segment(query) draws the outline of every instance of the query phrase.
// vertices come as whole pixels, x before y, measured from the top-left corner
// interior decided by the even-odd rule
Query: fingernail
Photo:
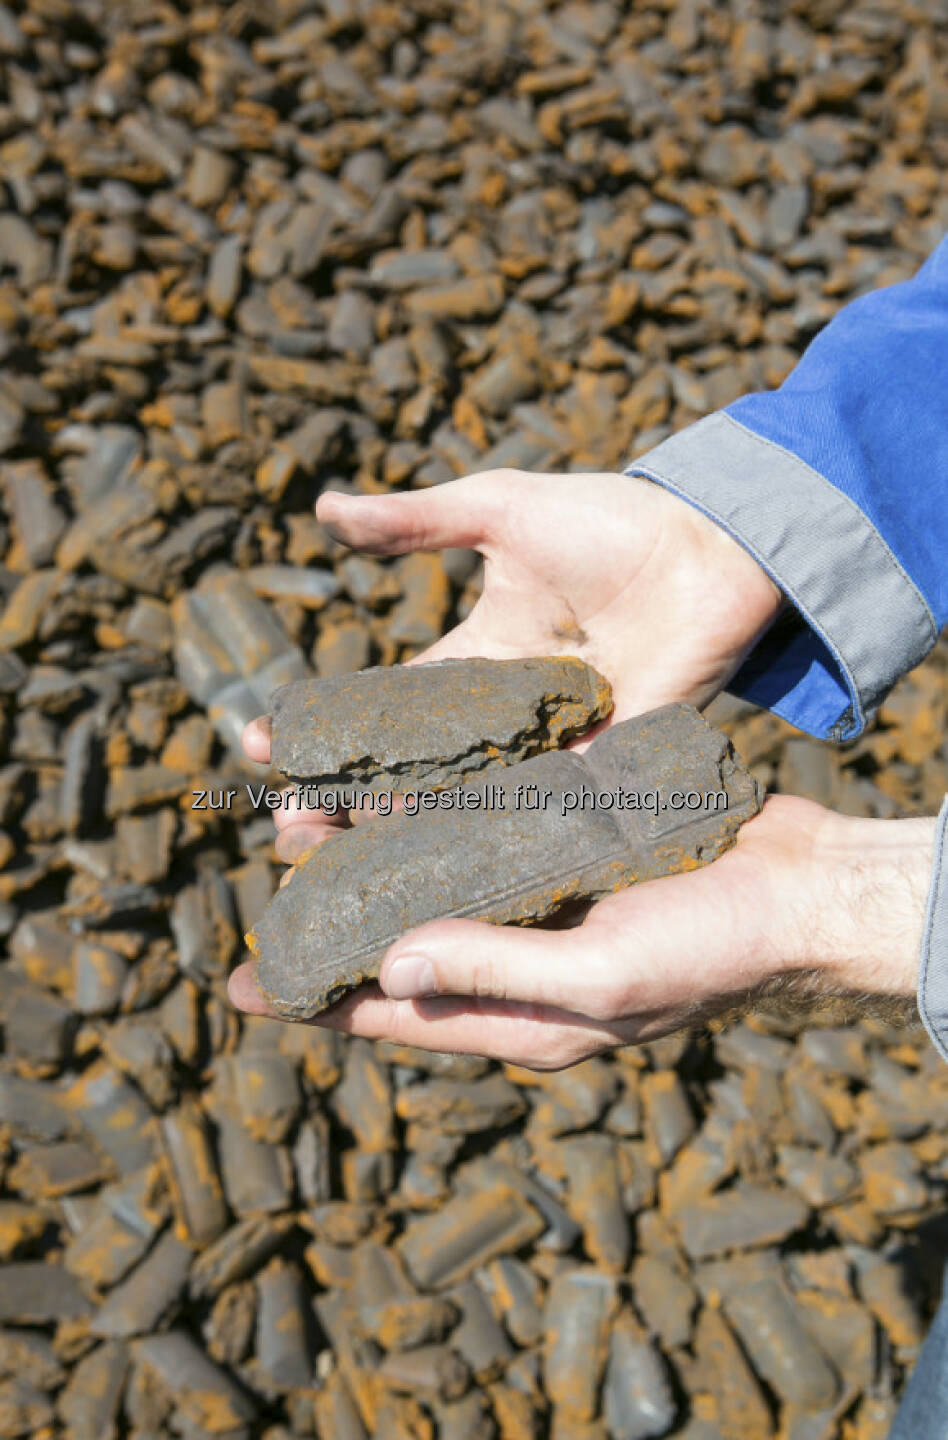
[[[385,992],[390,998],[403,999],[433,994],[435,990],[435,975],[430,961],[423,956],[407,954],[396,958],[388,970],[385,987]]]

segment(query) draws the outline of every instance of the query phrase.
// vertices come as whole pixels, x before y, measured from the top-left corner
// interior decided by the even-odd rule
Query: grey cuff
[[[701,420],[660,443],[626,468],[626,474],[641,474],[686,499],[718,523],[749,551],[791,600],[834,657],[852,697],[852,724],[841,724],[836,739],[862,729],[896,681],[925,657],[937,640],[937,628],[928,604],[867,515],[827,478],[789,450],[757,434],[722,410]]]
[[[923,936],[918,991],[919,1012],[932,1041],[942,1058],[948,1061],[948,840],[948,796],[946,796],[936,823],[933,873]]]

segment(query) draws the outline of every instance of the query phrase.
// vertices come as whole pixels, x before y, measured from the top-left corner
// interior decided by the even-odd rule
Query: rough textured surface
[[[449,660],[408,667],[371,668],[354,675],[292,683],[276,691],[272,701],[272,765],[284,775],[322,785],[355,785],[373,791],[444,787],[460,783],[496,764],[509,765],[561,745],[607,715],[612,707],[611,688],[603,676],[573,656],[503,661],[480,659]]]
[[[501,771],[491,786],[467,786],[446,795],[457,803],[448,808],[376,818],[338,836],[306,858],[272,900],[248,942],[257,958],[256,982],[272,1007],[283,1015],[306,1019],[377,973],[379,962],[389,945],[409,928],[436,918],[462,915],[507,924],[541,921],[569,903],[598,897],[635,882],[710,862],[733,842],[740,824],[758,812],[761,799],[756,783],[735,760],[726,737],[712,729],[691,706],[670,706],[608,728],[581,756],[569,751],[550,752]],[[640,803],[648,792],[664,796],[655,812],[604,804],[618,790]],[[701,811],[673,810],[674,793],[698,792]],[[534,786],[540,809],[527,809]],[[712,797],[726,791],[726,808]],[[585,808],[584,793],[596,807]]]

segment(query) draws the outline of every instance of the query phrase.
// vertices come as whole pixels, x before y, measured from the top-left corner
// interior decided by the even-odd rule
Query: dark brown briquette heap
[[[943,1271],[948,1071],[920,1027],[758,1011],[746,1023],[621,1049],[557,1075],[343,1039],[324,1030],[234,1015],[223,984],[276,879],[271,816],[191,810],[192,786],[243,787],[229,748],[279,683],[405,661],[470,612],[482,585],[474,550],[370,558],[347,553],[312,516],[319,489],[411,491],[495,467],[606,472],[739,394],[777,386],[818,327],[858,294],[909,277],[948,228],[948,40],[937,1],[741,0],[359,3],[7,0],[0,4],[0,357],[0,931],[10,939],[0,1003],[0,1434],[103,1440],[159,1434],[321,1440],[623,1440],[662,1428],[677,1440],[882,1439],[917,1354]],[[945,792],[948,639],[891,694],[864,737],[830,747],[725,696],[711,710],[761,783],[865,818],[935,813]],[[404,1229],[419,1306],[459,1302],[465,1318],[421,1343],[458,1344],[475,1380],[458,1400],[380,1373],[379,1353],[405,1332],[359,1324],[350,1264],[368,1238],[386,1249]],[[614,1316],[594,1420],[578,1419],[586,1356],[555,1346],[560,1273],[621,1254],[620,1218],[635,1265]],[[195,1256],[151,1337],[97,1338],[91,1317],[128,1286],[172,1224]],[[499,1377],[484,1380],[466,1335],[471,1283],[484,1292],[518,1351]],[[225,1104],[237,1056],[245,1095],[263,1053],[280,1052],[294,1071],[300,1119],[271,1065],[260,1094],[279,1093],[270,1128]],[[273,1336],[307,1324],[317,1294],[326,1322],[308,1334],[316,1385],[275,1393]],[[803,1327],[842,1381],[791,1399],[783,1380]],[[275,1306],[267,1264],[305,1249],[306,1303]],[[735,1303],[766,1267],[793,1304]],[[649,1351],[658,1345],[679,1404],[672,1420]],[[89,1146],[115,1174],[92,1184]],[[542,490],[530,526],[552,521]]]

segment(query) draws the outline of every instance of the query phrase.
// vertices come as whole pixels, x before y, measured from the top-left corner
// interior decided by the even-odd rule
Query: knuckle
[[[391,1044],[399,1045],[412,1043],[411,1027],[413,1018],[408,1012],[408,1008],[396,1002],[392,1002],[386,1015],[385,1032],[381,1038]]]
[[[470,968],[470,982],[469,989],[472,996],[480,998],[506,998],[506,981],[502,965],[498,963],[495,956],[489,955],[476,958]]]

